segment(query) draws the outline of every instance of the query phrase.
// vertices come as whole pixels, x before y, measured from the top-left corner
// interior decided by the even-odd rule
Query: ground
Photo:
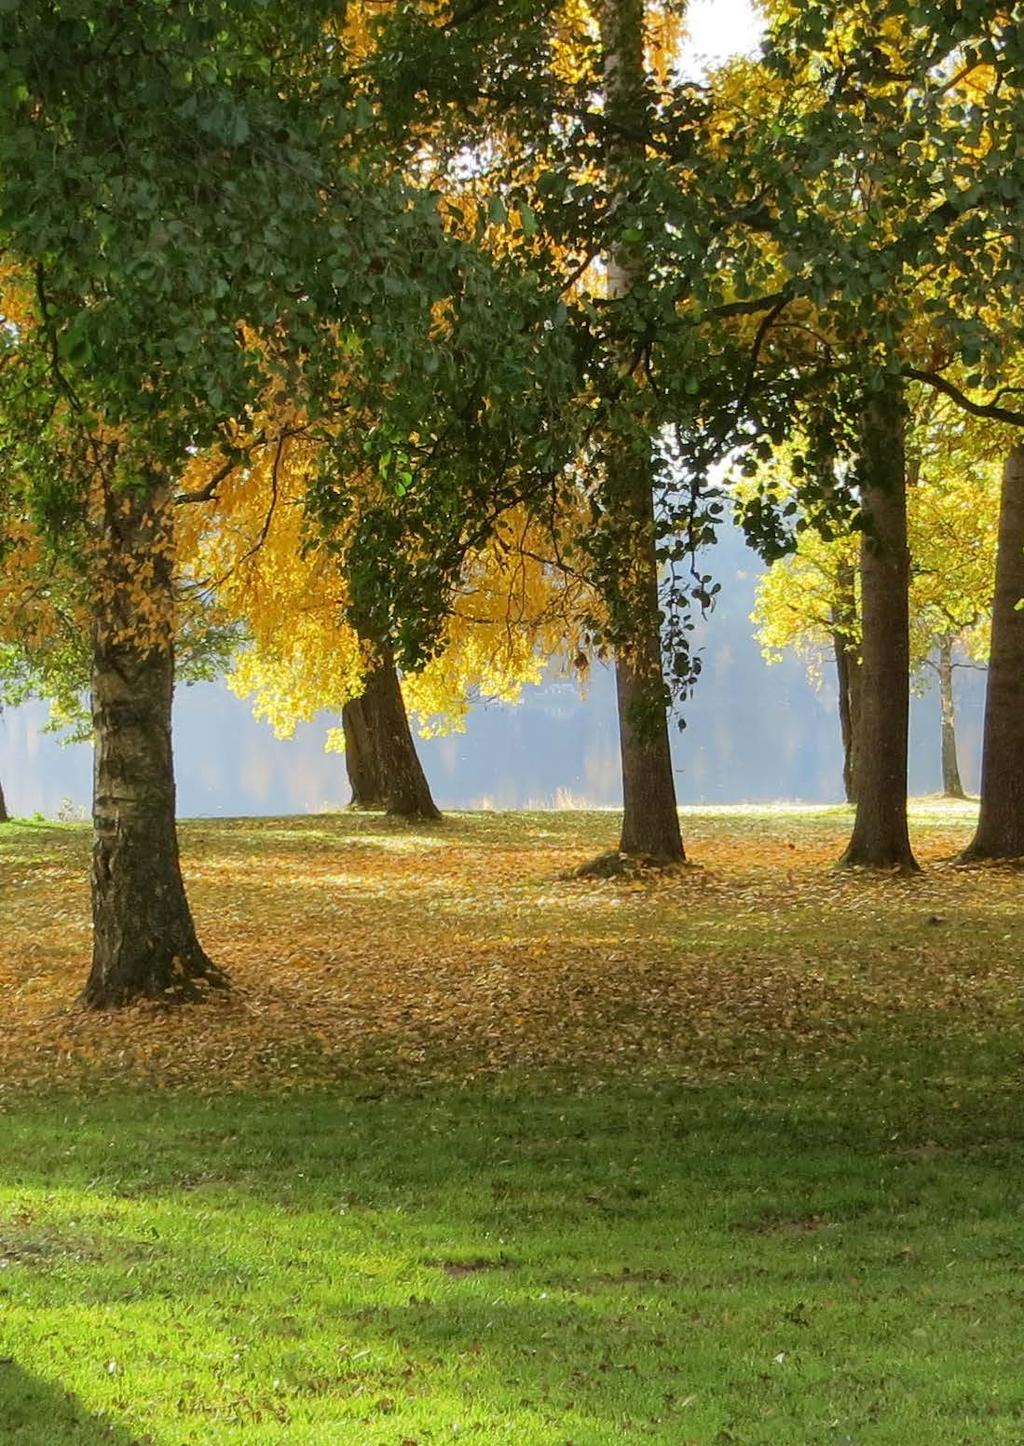
[[[87,834],[80,825],[13,825],[0,830],[4,1023],[0,1043],[0,1441],[33,1446],[264,1446],[418,1446],[453,1441],[592,1446],[632,1441],[779,1446],[1022,1442],[1024,1383],[1019,1364],[1024,1261],[1020,874],[1006,869],[961,870],[946,862],[971,834],[970,808],[927,805],[914,811],[920,878],[880,878],[830,871],[850,825],[847,810],[724,810],[683,817],[693,868],[668,877],[580,881],[571,871],[616,836],[610,813],[456,815],[440,826],[412,830],[371,815],[191,823],[182,827],[186,875],[204,945],[235,979],[234,995],[187,1009],[87,1015],[73,1005],[87,970]]]

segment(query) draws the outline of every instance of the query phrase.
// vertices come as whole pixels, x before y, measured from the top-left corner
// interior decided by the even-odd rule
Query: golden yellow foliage
[[[25,519],[11,518],[4,525],[3,564],[0,568],[0,642],[24,644],[28,648],[44,646],[53,635],[56,620],[51,603],[51,584],[49,563],[44,545],[36,530]]]
[[[920,670],[941,637],[951,637],[975,657],[984,657],[993,583],[999,506],[1000,472],[999,462],[976,453],[972,431],[958,433],[948,408],[942,408],[919,428],[913,443],[917,475],[916,484],[908,488],[908,535],[911,554],[910,610],[912,667]],[[795,553],[771,566],[758,582],[756,605],[751,617],[767,661],[776,662],[791,647],[804,662],[812,679],[818,681],[824,656],[831,651],[834,633],[842,633],[859,643],[859,603],[848,595],[859,563],[859,533],[826,540],[811,526],[801,534]],[[766,470],[766,480],[784,495],[786,491],[786,452],[784,448],[775,467]]]
[[[269,722],[279,737],[290,737],[297,725],[324,711],[339,715],[347,702],[360,695],[369,660],[366,647],[346,620],[349,590],[332,550],[310,544],[304,503],[318,449],[297,424],[250,446],[248,464],[235,468],[218,483],[215,499],[180,508],[179,555],[184,572],[207,587],[228,615],[244,623],[250,641],[228,679],[238,694],[254,697],[254,713]],[[586,613],[595,606],[586,586],[546,557],[544,530],[514,511],[498,521],[489,545],[468,557],[437,656],[421,672],[404,680],[406,703],[424,735],[462,727],[474,696],[516,701],[524,685],[539,681],[550,657],[581,657]],[[218,470],[217,455],[193,459],[181,480],[183,493],[201,493]],[[344,746],[340,729],[329,735],[329,747]],[[379,483],[369,474],[364,481],[369,499]]]
[[[0,326],[16,328],[20,331],[27,331],[35,326],[37,318],[37,300],[33,283],[23,269],[0,257]]]

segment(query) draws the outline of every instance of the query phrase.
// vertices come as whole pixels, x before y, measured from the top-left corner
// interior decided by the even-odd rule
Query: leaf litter
[[[0,834],[0,890],[6,915],[0,962],[6,1021],[0,1045],[0,1095],[25,1087],[93,1090],[133,1082],[216,1092],[255,1088],[277,1091],[348,1081],[378,1089],[567,1070],[582,1079],[670,1077],[695,1082],[759,1074],[776,1062],[806,1072],[879,1030],[934,1035],[1021,1025],[1023,975],[1018,875],[1011,869],[955,869],[948,862],[969,835],[970,820],[958,813],[919,820],[920,877],[907,879],[834,871],[850,821],[847,813],[770,813],[704,813],[688,819],[688,846],[702,866],[666,874],[644,870],[619,877],[570,877],[582,860],[606,844],[615,822],[607,813],[453,815],[444,825],[419,831],[372,815],[192,822],[181,826],[184,870],[200,934],[209,953],[232,976],[232,992],[177,1010],[148,1004],[110,1013],[89,1013],[75,1002],[88,968],[87,832],[79,827],[12,826]]]

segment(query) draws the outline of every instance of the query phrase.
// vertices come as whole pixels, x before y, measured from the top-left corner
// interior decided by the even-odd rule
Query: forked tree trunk
[[[987,859],[1014,859],[1024,857],[1024,613],[1017,608],[1024,595],[1024,444],[1012,450],[1004,466],[1001,499],[983,741],[979,820],[974,838],[962,856],[964,861]]]
[[[364,698],[357,698],[343,706],[342,723],[345,741],[346,768],[351,790],[350,807],[378,810],[384,809],[384,795],[377,756],[367,718]]]
[[[93,963],[83,998],[96,1009],[121,1005],[146,997],[171,1001],[198,997],[202,984],[226,984],[225,976],[211,964],[198,941],[181,877],[176,830],[171,718],[174,669],[172,555],[167,489],[135,494],[107,489],[102,505],[93,623],[92,711],[94,731],[94,780],[92,869]]]
[[[433,801],[428,783],[416,750],[393,657],[386,650],[377,664],[367,674],[365,689],[360,702],[373,766],[379,786],[382,805],[388,814],[397,817],[438,820],[442,815]]]
[[[861,703],[856,758],[857,807],[851,841],[841,861],[844,865],[916,870],[907,825],[907,764],[909,721],[909,562],[906,507],[907,500],[903,400],[899,384],[892,380],[866,399],[861,438],[862,507],[865,527],[861,547],[861,601],[862,623]]]
[[[836,663],[838,692],[838,705],[843,752],[843,777],[845,798],[848,803],[856,802],[856,753],[860,708],[861,672],[859,648],[853,640],[859,632],[856,615],[855,569],[851,564],[842,566],[837,577],[837,598],[832,610],[834,655]]]
[[[669,738],[668,701],[663,672],[651,450],[638,450],[634,438],[611,436],[605,443],[606,495],[617,558],[615,586],[628,635],[616,652],[616,677],[624,810],[619,852],[667,864],[683,862],[685,858],[677,808]],[[643,153],[648,104],[645,64],[644,0],[602,0],[600,23],[604,54],[605,108],[610,125],[605,157],[611,191]],[[635,269],[623,254],[613,254],[606,265],[609,299],[627,296],[636,281]],[[631,359],[622,355],[624,371]]]
[[[952,640],[947,636],[939,640],[937,667],[939,686],[941,721],[941,764],[944,797],[962,799],[966,797],[959,770],[957,754],[955,701],[953,683],[953,671]]]
[[[0,784],[0,823],[9,821],[9,816],[6,805],[2,784]]]

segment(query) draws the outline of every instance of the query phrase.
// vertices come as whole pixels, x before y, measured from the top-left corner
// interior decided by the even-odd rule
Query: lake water
[[[814,690],[795,658],[768,668],[752,637],[749,619],[759,561],[734,537],[716,549],[714,564],[724,588],[719,605],[697,630],[704,665],[695,696],[686,707],[687,727],[672,734],[678,793],[682,804],[791,801],[829,802],[841,800],[841,754],[834,684],[827,664],[822,688]],[[572,682],[555,678],[525,692],[520,706],[482,705],[472,715],[465,733],[420,742],[421,755],[439,806],[452,808],[614,805],[621,803],[613,683],[609,669],[597,667],[583,696]],[[330,716],[300,728],[292,741],[278,741],[222,683],[181,689],[174,709],[179,812],[184,816],[306,813],[341,807],[349,800],[344,757],[323,753],[323,736],[338,721]],[[86,812],[91,788],[91,749],[86,745],[64,746],[41,730],[47,715],[45,704],[32,704],[0,716],[0,775],[11,812],[52,816]],[[917,795],[938,791],[940,786],[938,705],[933,692],[913,700],[910,790]],[[985,675],[972,671],[957,673],[961,768],[967,789],[977,789]]]

